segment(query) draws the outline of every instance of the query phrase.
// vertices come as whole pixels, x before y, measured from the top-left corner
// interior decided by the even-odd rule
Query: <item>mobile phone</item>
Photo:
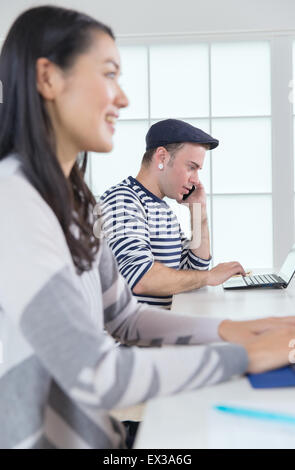
[[[195,189],[195,186],[192,186],[191,191],[190,189],[189,193],[185,194],[183,197],[183,201],[187,199],[192,193]]]

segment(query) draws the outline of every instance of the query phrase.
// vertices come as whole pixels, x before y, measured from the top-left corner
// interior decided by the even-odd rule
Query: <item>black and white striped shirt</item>
[[[131,176],[106,191],[101,198],[102,226],[104,234],[117,260],[120,272],[126,279],[131,289],[135,286],[148,270],[152,267],[154,262],[160,262],[168,267],[176,269],[190,269],[201,270],[208,269],[210,261],[199,258],[189,249],[189,241],[182,231],[176,216],[167,203],[153,194]],[[172,299],[172,295],[159,297],[139,295],[134,294],[139,302],[144,302],[152,305],[170,308]]]

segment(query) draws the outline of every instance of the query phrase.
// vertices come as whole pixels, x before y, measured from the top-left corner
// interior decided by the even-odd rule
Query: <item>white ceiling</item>
[[[62,0],[58,1],[52,0],[45,1],[15,0],[8,2],[2,0],[0,4],[0,37],[4,37],[14,18],[22,11],[34,5],[52,4],[79,9],[94,16],[112,27],[116,35],[197,32],[216,32],[248,30],[295,30],[295,0],[289,0],[145,0],[104,0],[100,1],[94,0]]]

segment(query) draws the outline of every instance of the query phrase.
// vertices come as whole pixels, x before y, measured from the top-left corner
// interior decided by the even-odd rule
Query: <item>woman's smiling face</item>
[[[128,99],[118,84],[118,80],[120,73],[120,58],[115,42],[109,35],[99,32],[92,32],[92,44],[86,52],[78,55],[70,69],[65,71],[58,69],[59,78],[54,99],[46,102],[55,134],[58,149],[71,149],[77,152],[82,151],[109,152],[113,146],[113,135],[120,108],[128,106]]]

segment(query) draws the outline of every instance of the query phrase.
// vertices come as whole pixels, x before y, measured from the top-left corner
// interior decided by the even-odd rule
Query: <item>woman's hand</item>
[[[291,341],[295,339],[295,327],[290,327],[288,328],[280,328],[279,330],[264,332],[266,333],[261,334],[247,344],[245,345],[248,355],[249,360],[247,372],[252,373],[259,373],[284,366],[290,363]]]
[[[261,319],[256,320],[244,321],[238,321],[224,320],[219,326],[219,335],[224,341],[236,343],[241,344],[245,344],[250,341],[254,339],[258,336],[266,332],[281,329],[286,329],[286,327],[295,327],[295,316],[290,316],[286,317],[269,317]]]

